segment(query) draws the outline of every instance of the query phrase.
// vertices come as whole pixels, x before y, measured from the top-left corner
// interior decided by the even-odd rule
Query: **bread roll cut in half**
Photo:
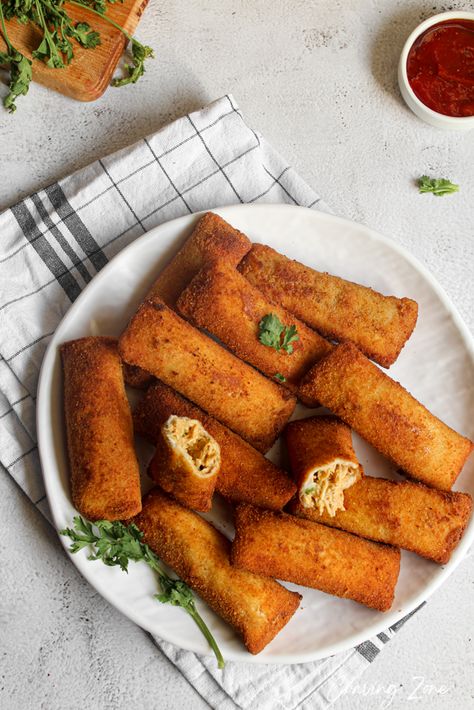
[[[305,508],[316,509],[321,515],[326,511],[332,518],[338,510],[344,510],[344,492],[362,477],[362,469],[354,452],[350,428],[337,418],[330,416],[318,416],[289,423],[284,431],[293,476],[298,488],[299,503]]]
[[[163,425],[155,454],[150,465],[149,471],[151,478],[183,505],[201,511],[209,511],[212,505],[212,499],[221,463],[221,456],[219,444],[206,430],[200,421],[184,416],[171,415]]]

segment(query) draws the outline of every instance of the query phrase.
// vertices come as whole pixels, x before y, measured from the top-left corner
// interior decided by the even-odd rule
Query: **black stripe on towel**
[[[409,619],[423,607],[426,603],[427,602],[423,602],[422,604],[410,613],[400,620],[393,625],[389,627],[391,632],[397,632]]]
[[[356,646],[356,649],[365,659],[371,663],[375,658],[379,654],[380,650],[372,641],[366,641]]]
[[[59,184],[55,183],[44,190],[58,215],[69,230],[76,241],[87,255],[97,271],[107,264],[107,258],[101,248],[77,213],[71,206]]]
[[[40,235],[39,229],[24,202],[22,202],[10,208],[26,238],[62,287],[72,303],[79,294],[81,290],[76,280],[67,269],[65,265],[49,243],[44,235]]]
[[[74,264],[86,283],[87,283],[91,280],[91,276],[84,264],[82,264],[79,257],[71,246],[67,241],[57,226],[52,220],[38,194],[36,193],[31,196],[31,198],[43,222],[64,252],[70,259],[73,264]]]

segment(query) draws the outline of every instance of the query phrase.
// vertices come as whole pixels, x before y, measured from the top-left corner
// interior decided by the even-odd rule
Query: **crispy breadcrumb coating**
[[[235,522],[236,533],[232,548],[232,562],[239,568],[317,589],[327,593],[356,601],[377,610],[386,611],[391,608],[400,565],[400,551],[396,548],[365,540],[345,532],[279,512],[265,510],[242,504],[237,507]]]
[[[106,337],[87,337],[64,343],[61,347],[61,352],[64,376],[64,405],[73,503],[80,513],[91,520],[118,520],[130,518],[141,510],[141,499],[139,469],[134,447],[131,412],[125,393],[121,364],[117,349],[117,339]]]

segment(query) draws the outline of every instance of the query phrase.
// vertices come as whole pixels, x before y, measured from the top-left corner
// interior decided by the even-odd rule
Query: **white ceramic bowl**
[[[407,73],[407,60],[410,49],[421,34],[434,25],[453,19],[474,21],[474,12],[464,11],[447,11],[433,16],[418,25],[409,36],[403,48],[400,58],[398,72],[398,80],[401,93],[409,108],[421,119],[435,127],[452,130],[469,130],[474,129],[474,116],[460,117],[453,117],[436,112],[424,104],[415,94],[409,83]]]

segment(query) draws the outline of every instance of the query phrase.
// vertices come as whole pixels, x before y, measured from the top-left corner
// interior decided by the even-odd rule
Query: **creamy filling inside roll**
[[[172,450],[181,457],[188,467],[191,466],[195,475],[205,478],[216,474],[220,466],[220,448],[218,443],[211,437],[198,420],[171,415],[162,427],[163,436]]]
[[[316,468],[309,473],[300,489],[300,501],[304,508],[317,508],[321,515],[325,510],[333,517],[339,509],[344,510],[344,490],[353,485],[360,477],[360,470],[359,466],[350,461],[337,458],[327,465]]]

